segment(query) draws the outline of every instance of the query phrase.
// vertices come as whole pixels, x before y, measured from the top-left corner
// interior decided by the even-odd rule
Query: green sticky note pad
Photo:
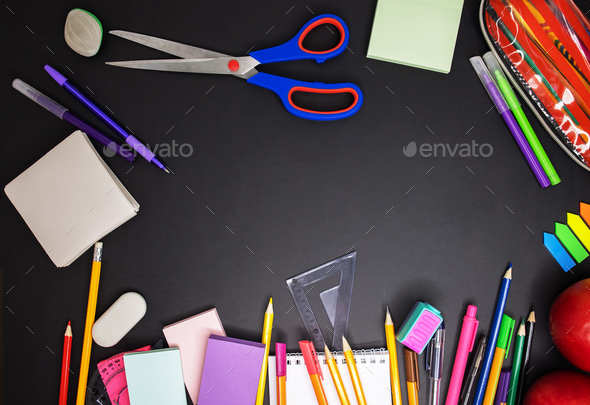
[[[555,223],[556,236],[560,241],[578,263],[588,257],[588,253],[577,239],[569,228],[565,225],[560,223]]]
[[[367,57],[380,60],[446,73],[450,72],[451,64],[462,11],[463,0],[378,0],[370,40]]]

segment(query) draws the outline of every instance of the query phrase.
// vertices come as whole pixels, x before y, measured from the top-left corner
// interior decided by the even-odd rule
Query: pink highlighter
[[[459,399],[462,382],[469,353],[473,350],[474,343],[479,323],[476,319],[477,307],[473,305],[468,305],[466,314],[463,319],[463,323],[452,373],[445,405],[457,405]]]

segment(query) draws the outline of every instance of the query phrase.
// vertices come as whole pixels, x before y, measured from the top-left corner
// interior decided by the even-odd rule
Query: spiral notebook
[[[354,350],[353,351],[366,400],[369,405],[392,405],[392,399],[389,366],[389,355],[386,349]],[[286,381],[287,401],[288,405],[304,405],[317,403],[310,378],[301,353],[287,354],[287,372]],[[328,403],[333,404],[340,403],[326,363],[324,353],[318,353],[318,358],[324,378],[322,382]],[[351,405],[358,405],[347,366],[342,352],[335,352],[334,355]],[[269,356],[268,365],[269,390],[270,404],[277,405],[276,380],[276,356]]]

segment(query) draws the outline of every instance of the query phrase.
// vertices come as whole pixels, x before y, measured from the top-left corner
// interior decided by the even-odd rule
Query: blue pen
[[[484,357],[480,375],[472,405],[481,405],[483,399],[487,381],[489,377],[491,365],[498,337],[501,322],[512,278],[512,265],[510,264],[508,269],[505,274],[502,283],[490,334]]]
[[[170,174],[170,172],[166,166],[158,160],[154,153],[152,152],[136,138],[123,129],[93,103],[80,91],[73,85],[64,76],[48,65],[45,65],[45,69],[58,84],[66,89],[104,122],[112,128],[116,132],[135,150],[148,161],[152,163],[165,172]]]

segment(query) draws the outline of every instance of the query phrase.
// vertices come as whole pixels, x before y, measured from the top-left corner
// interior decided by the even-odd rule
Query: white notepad
[[[133,217],[139,209],[139,205],[133,198],[102,159],[83,132],[75,131],[5,187],[5,192],[39,242],[56,266],[63,267],[70,264],[97,241]]]
[[[353,351],[359,375],[367,403],[373,405],[392,405],[392,400],[388,351],[384,349],[370,349]],[[303,357],[299,352],[292,354],[287,354],[287,372],[286,379],[287,405],[304,405],[317,403],[313,388]],[[340,402],[327,366],[324,353],[318,353],[318,358],[324,378],[322,384],[329,404],[339,404]],[[333,352],[351,405],[358,405],[347,366],[344,362],[344,355],[340,352]],[[268,378],[270,405],[277,405],[276,368],[276,356],[269,356],[268,365]]]

